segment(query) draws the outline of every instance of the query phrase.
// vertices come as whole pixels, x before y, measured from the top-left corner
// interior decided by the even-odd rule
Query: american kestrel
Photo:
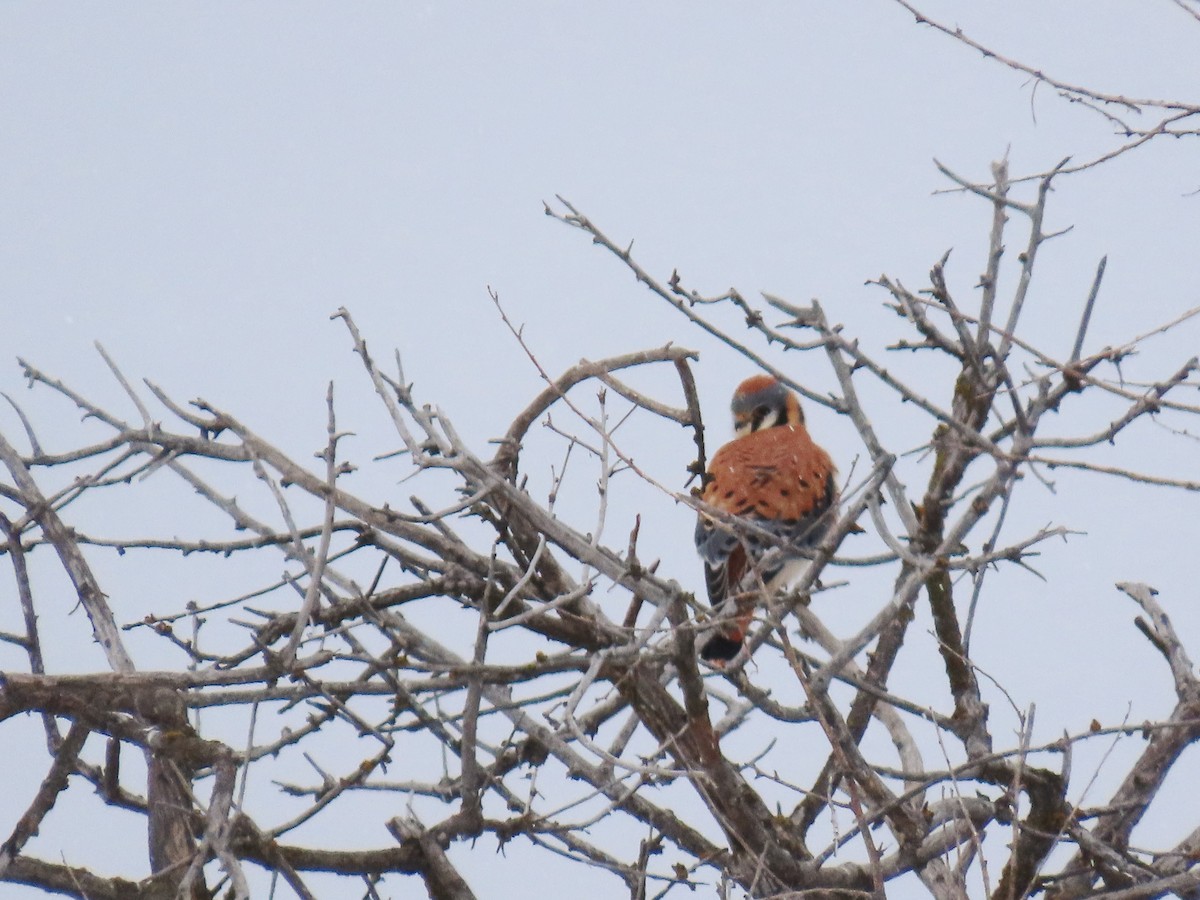
[[[695,545],[703,561],[710,604],[724,621],[702,647],[701,657],[719,666],[733,659],[741,649],[756,603],[794,578],[808,561],[792,551],[814,548],[828,529],[836,499],[835,469],[829,455],[811,440],[797,396],[769,375],[756,375],[738,385],[731,405],[736,438],[717,450],[708,469],[709,479],[700,497],[706,504],[737,519],[731,523],[700,512],[695,531]]]

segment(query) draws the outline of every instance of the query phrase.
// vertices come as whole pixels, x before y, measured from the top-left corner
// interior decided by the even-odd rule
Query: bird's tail
[[[730,620],[720,625],[702,646],[700,650],[701,658],[717,667],[724,666],[733,660],[742,648],[753,614],[756,592],[748,592],[745,596],[736,598],[735,612]]]

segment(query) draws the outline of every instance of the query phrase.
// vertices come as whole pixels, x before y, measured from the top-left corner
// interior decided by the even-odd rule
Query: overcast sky
[[[819,297],[830,317],[879,348],[901,336],[901,324],[866,281],[886,272],[915,288],[950,247],[952,286],[968,297],[982,267],[990,209],[947,188],[933,160],[980,180],[1005,152],[1015,175],[1044,171],[1065,156],[1088,159],[1117,145],[1101,117],[915,23],[896,2],[794,3],[78,3],[5,2],[0,14],[0,387],[30,411],[49,449],[65,449],[79,417],[45,393],[24,391],[16,356],[129,413],[91,344],[98,339],[131,377],[151,377],[182,400],[204,395],[302,459],[324,441],[324,388],[332,378],[352,428],[384,427],[335,310],[346,305],[380,355],[398,347],[421,400],[441,405],[482,452],[541,386],[537,373],[503,326],[486,290],[492,286],[546,369],[674,341],[702,352],[697,370],[713,441],[724,439],[727,395],[751,366],[696,331],[581,235],[543,215],[542,202],[565,196],[664,280],[675,269],[701,292],[766,290],[800,303]],[[1159,701],[1170,697],[1163,666],[1128,623],[1133,611],[1111,587],[1115,580],[1145,580],[1157,587],[1195,650],[1200,650],[1194,567],[1195,499],[1063,477],[1059,494],[1032,492],[1013,527],[1064,524],[1091,532],[1044,560],[1050,583],[1025,576],[996,617],[1045,617],[1046,629],[1023,645],[1031,663],[1010,687],[1025,703],[1048,674],[1037,667],[1081,612],[1120,622],[1121,643],[1088,648],[1054,677],[1085,683],[1112,676],[1071,728],[1098,714],[1117,719],[1139,691],[1113,672],[1114,653],[1145,667]],[[1060,182],[1049,225],[1075,229],[1048,247],[1029,312],[1029,335],[1065,354],[1099,257],[1110,259],[1087,350],[1143,333],[1197,303],[1200,165],[1195,141],[1170,141]],[[926,13],[1065,80],[1116,93],[1200,100],[1200,24],[1167,0],[1009,0],[966,4],[929,0]],[[654,527],[645,539],[677,580],[700,588],[687,512],[658,494],[657,507],[614,506],[613,535],[626,533],[635,510]],[[1165,471],[1196,476],[1195,443],[1169,442],[1148,428],[1129,452]],[[859,452],[850,426],[816,409],[811,428],[845,468]],[[1142,375],[1182,363],[1200,344],[1195,327],[1155,343]],[[652,461],[665,478],[680,474],[692,447],[683,439]],[[794,377],[827,392],[834,384],[817,359],[800,359]],[[5,404],[0,429],[19,438],[19,425]],[[0,605],[12,606],[11,586],[0,584]]]

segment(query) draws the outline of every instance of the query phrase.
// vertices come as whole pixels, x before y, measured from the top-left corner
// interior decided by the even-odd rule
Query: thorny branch
[[[1006,55],[972,37],[963,28],[949,25],[931,18],[910,0],[893,0],[914,17],[917,22],[977,52],[982,56],[1026,77],[1034,86],[1045,85],[1066,101],[1090,109],[1107,122],[1122,143],[1092,159],[1068,165],[1065,160],[1055,170],[1063,175],[1092,169],[1163,136],[1182,138],[1200,136],[1200,103],[1148,97],[1140,97],[1101,91],[1056,77],[1043,69]],[[1200,18],[1196,11],[1179,0],[1171,0],[1195,18]],[[1136,118],[1143,124],[1134,124]]]

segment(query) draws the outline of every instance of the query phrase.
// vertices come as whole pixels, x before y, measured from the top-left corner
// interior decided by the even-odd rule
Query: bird
[[[810,438],[798,397],[775,378],[761,373],[745,380],[735,389],[731,406],[736,437],[714,453],[700,497],[705,507],[698,514],[694,543],[703,562],[708,598],[721,623],[701,647],[700,656],[718,668],[728,664],[740,652],[756,604],[796,577],[809,562],[802,552],[816,546],[828,531],[837,499],[836,470],[828,453]]]

